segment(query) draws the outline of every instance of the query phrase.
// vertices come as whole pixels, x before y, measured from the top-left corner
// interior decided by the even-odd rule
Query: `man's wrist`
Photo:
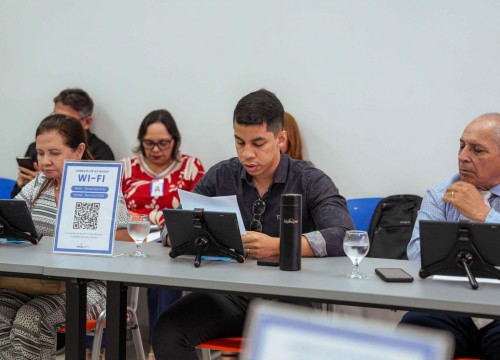
[[[477,219],[481,222],[486,222],[486,220],[490,211],[491,211],[491,208],[487,207],[484,208],[486,209],[482,209],[479,215],[479,219]]]

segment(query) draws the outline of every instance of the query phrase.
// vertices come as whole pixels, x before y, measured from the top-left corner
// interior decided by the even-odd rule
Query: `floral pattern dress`
[[[156,225],[163,226],[164,222],[162,209],[167,208],[174,209],[180,207],[180,202],[178,190],[192,191],[197,183],[205,173],[202,163],[199,159],[183,154],[166,169],[160,173],[156,173],[151,170],[143,158],[142,154],[138,154],[137,156],[123,159],[124,169],[121,185],[126,204],[129,211],[148,215],[151,223]]]

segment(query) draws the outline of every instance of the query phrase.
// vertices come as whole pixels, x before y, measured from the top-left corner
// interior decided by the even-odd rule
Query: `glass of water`
[[[136,248],[133,254],[129,256],[142,257],[147,257],[148,255],[141,250],[141,245],[149,233],[150,231],[150,223],[148,215],[138,214],[129,214],[129,220],[127,226],[128,233],[132,237],[136,244]]]
[[[347,256],[352,260],[353,266],[351,273],[346,276],[356,279],[361,279],[367,276],[359,272],[359,264],[363,258],[367,255],[370,246],[369,239],[368,235],[366,231],[354,230],[347,230],[343,242],[343,248]]]

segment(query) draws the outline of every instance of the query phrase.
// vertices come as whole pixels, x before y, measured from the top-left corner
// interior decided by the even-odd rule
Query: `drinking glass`
[[[133,254],[129,256],[142,257],[147,257],[148,255],[142,251],[140,246],[149,233],[150,231],[150,223],[149,219],[147,215],[139,214],[129,214],[129,220],[127,226],[128,233],[133,239],[136,244],[136,248]]]
[[[359,263],[368,253],[370,244],[368,235],[366,231],[354,230],[347,230],[343,242],[343,248],[346,254],[351,260],[353,264],[352,272],[346,276],[355,279],[361,279],[367,276],[359,272]]]

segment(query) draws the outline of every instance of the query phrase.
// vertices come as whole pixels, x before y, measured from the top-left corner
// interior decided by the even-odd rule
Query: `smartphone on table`
[[[275,267],[279,266],[279,262],[273,261],[271,261],[257,260],[257,265],[262,266],[268,266]]]
[[[413,282],[414,278],[409,274],[407,272],[400,268],[376,268],[375,273],[383,280],[387,282]]]
[[[16,157],[17,162],[20,167],[23,167],[33,171],[35,171],[35,169],[33,161],[30,157]]]

